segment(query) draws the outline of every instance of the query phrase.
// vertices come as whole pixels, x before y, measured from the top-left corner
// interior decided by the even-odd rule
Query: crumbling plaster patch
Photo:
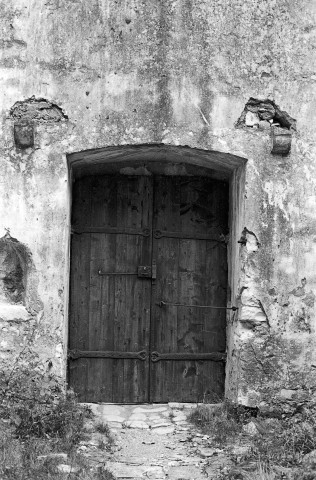
[[[58,122],[67,120],[69,118],[67,116],[59,106],[43,98],[36,98],[33,95],[31,98],[21,101],[16,102],[13,106],[10,111],[10,116],[13,120],[18,121],[25,120],[31,122]]]
[[[314,291],[309,289],[305,278],[301,279],[301,284],[294,288],[290,288],[291,283],[286,279],[287,275],[297,275],[297,270],[292,268],[283,273],[283,280],[273,280],[270,274],[267,278],[265,263],[270,263],[273,255],[273,246],[267,245],[262,239],[260,248],[249,255],[243,254],[243,275],[241,279],[241,285],[245,285],[241,290],[238,315],[240,327],[236,331],[241,341],[239,356],[241,364],[240,392],[244,403],[254,406],[270,402],[277,394],[280,383],[289,386],[295,384],[295,388],[303,388],[307,385],[312,386],[316,376],[311,371],[310,361],[305,361],[312,351],[313,337],[315,330],[315,296]],[[253,390],[257,394],[248,396],[246,385],[253,385]],[[271,343],[277,347],[273,352],[265,347]],[[291,259],[291,252],[287,251],[287,259]],[[268,241],[262,232],[259,237]],[[247,242],[241,248],[246,249]]]

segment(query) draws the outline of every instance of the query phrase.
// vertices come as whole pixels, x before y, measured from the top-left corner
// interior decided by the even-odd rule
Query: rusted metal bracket
[[[81,358],[95,358],[130,359],[138,359],[144,361],[147,359],[147,351],[143,350],[139,352],[129,352],[107,351],[97,351],[75,350],[68,350],[68,358],[75,360]]]
[[[157,362],[162,360],[191,361],[199,361],[208,360],[217,361],[217,362],[226,360],[226,354],[221,352],[199,353],[160,353],[154,350],[151,354],[151,362]]]
[[[292,132],[286,128],[282,128],[275,126],[271,126],[271,153],[275,155],[280,155],[285,156],[291,151]]]
[[[101,227],[103,226],[97,227],[91,226],[87,227],[83,226],[82,227],[74,225],[72,228],[72,233],[76,234],[91,233],[95,233],[116,234],[137,235],[147,237],[149,237],[151,233],[151,230],[147,228],[140,230],[130,228],[108,227]]]
[[[32,122],[24,121],[20,121],[14,124],[14,139],[16,146],[20,148],[20,149],[24,149],[29,148],[34,146],[34,125]]]
[[[207,305],[187,304],[176,303],[166,302],[161,300],[161,301],[155,303],[160,307],[167,306],[192,307],[203,308],[218,309],[222,309],[235,311],[238,310],[238,307],[234,306],[230,307],[223,307]]]
[[[153,234],[153,235],[155,239],[159,239],[163,237],[170,238],[188,239],[201,240],[207,240],[220,243],[225,243],[220,234],[217,239],[212,235],[204,234],[200,233],[196,234],[191,233],[193,234],[183,232],[165,231],[159,230],[155,230]]]

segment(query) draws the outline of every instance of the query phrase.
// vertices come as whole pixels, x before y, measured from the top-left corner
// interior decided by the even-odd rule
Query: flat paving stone
[[[185,420],[187,419],[187,415],[183,414],[176,414],[173,418],[174,421]]]
[[[200,469],[200,468],[192,466],[173,466],[175,467],[170,467],[168,471],[168,480],[177,480],[181,479],[182,480],[205,480],[207,477],[203,475]]]
[[[66,464],[58,464],[56,468],[57,472],[70,474],[72,473],[76,473],[80,470],[79,469],[78,467],[74,467],[70,465]]]
[[[161,421],[162,417],[160,415],[156,414],[149,414],[151,415],[147,415],[147,417],[150,421],[154,422]]]
[[[145,421],[147,417],[145,414],[141,413],[133,413],[129,418],[128,420],[131,421]]]
[[[206,458],[213,457],[211,456],[217,455],[223,451],[216,448],[210,448],[204,447],[206,448],[200,447],[199,446],[198,453],[202,456],[200,457]]]
[[[160,414],[165,417],[170,417],[170,410],[167,410],[163,412]]]
[[[155,429],[161,427],[169,427],[173,425],[169,422],[160,422],[155,424],[154,424],[150,427],[153,429]]]
[[[115,477],[120,478],[124,478],[128,479],[129,478],[133,479],[134,478],[141,478],[143,477],[143,473],[146,471],[146,467],[142,466],[126,464],[125,463],[113,462],[109,462],[106,464],[106,468],[111,471],[114,475]]]
[[[149,429],[149,426],[146,422],[142,421],[125,421],[124,425],[128,428],[137,429]]]
[[[175,427],[172,425],[168,426],[162,426],[152,429],[152,432],[159,435],[165,435],[169,434],[174,433]]]
[[[124,422],[125,418],[123,416],[111,414],[104,414],[106,415],[102,415],[102,421],[105,422],[116,422],[120,423]]]
[[[121,464],[132,465],[144,465],[144,461],[146,464],[147,459],[145,459],[138,457],[128,457],[120,456],[119,458],[120,462],[117,462]]]
[[[160,416],[160,417],[152,419],[150,416],[149,419],[150,420],[155,424],[160,423],[166,423],[170,424],[170,419],[171,418],[167,417]]]
[[[198,404],[194,403],[183,403],[173,402],[169,402],[168,405],[171,408],[177,410],[189,409],[196,408]]]
[[[110,470],[117,478],[124,478],[128,479],[141,478],[151,478],[155,479],[160,478],[166,478],[162,467],[160,466],[133,465],[120,462],[108,462],[105,467]]]
[[[164,412],[168,410],[168,408],[167,406],[163,406],[161,407],[152,408],[148,407],[147,408],[143,407],[137,407],[133,409],[133,413],[159,413]]]

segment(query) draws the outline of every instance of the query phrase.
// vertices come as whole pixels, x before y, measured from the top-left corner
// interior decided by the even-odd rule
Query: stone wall
[[[1,126],[0,236],[5,236],[5,229],[29,252],[32,263],[32,302],[0,296],[1,356],[11,356],[22,348],[31,332],[40,358],[51,363],[56,372],[64,375],[66,362],[69,256],[70,185],[66,153],[111,146],[159,143],[218,151],[246,158],[241,205],[232,213],[241,244],[231,246],[233,257],[232,301],[238,303],[239,311],[228,315],[228,333],[227,395],[251,406],[262,404],[279,395],[287,398],[315,386],[315,284],[316,280],[315,114],[315,1],[290,2],[286,0],[181,0],[119,2],[115,0],[49,0],[45,2],[1,0],[0,38]],[[265,125],[241,119],[250,98],[275,105],[296,123],[280,126],[292,132],[292,146],[288,156],[271,155],[270,124],[265,118]]]

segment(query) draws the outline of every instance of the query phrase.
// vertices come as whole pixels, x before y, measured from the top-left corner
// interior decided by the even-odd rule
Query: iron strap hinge
[[[239,308],[235,306],[229,307],[213,306],[209,305],[187,304],[176,303],[166,302],[161,300],[161,301],[155,303],[160,307],[167,306],[192,307],[203,308],[218,309],[222,309],[235,311]]]
[[[68,357],[72,360],[76,360],[80,358],[99,358],[122,359],[138,359],[144,361],[146,360],[148,356],[146,351],[144,350],[137,352],[131,352],[109,351],[90,351],[74,349],[68,351]]]
[[[83,226],[73,225],[71,231],[72,234],[96,233],[113,234],[136,235],[146,237],[150,237],[152,231],[148,228],[136,229],[125,227],[121,227],[99,226]]]
[[[182,361],[205,361],[209,360],[218,362],[222,361],[225,362],[226,358],[226,354],[221,352],[197,353],[186,352],[174,353],[160,353],[154,350],[150,355],[151,361],[155,363],[159,361],[167,360]],[[120,359],[137,359],[143,361],[147,360],[149,354],[144,350],[137,352],[102,351],[90,351],[75,349],[68,351],[68,359],[75,360],[82,358],[97,358]]]
[[[225,243],[224,241],[223,234],[218,234],[218,236],[215,234],[210,234],[196,233],[196,234],[187,232],[159,230],[158,229],[153,231],[153,235],[155,239],[161,239],[162,237],[171,238],[177,238],[181,240],[204,240],[221,243]]]
[[[187,352],[179,353],[160,353],[156,351],[151,352],[151,361],[155,363],[156,362],[163,360],[186,361],[203,361],[210,360],[215,362],[226,361],[226,353],[219,352],[199,353],[191,353]]]

